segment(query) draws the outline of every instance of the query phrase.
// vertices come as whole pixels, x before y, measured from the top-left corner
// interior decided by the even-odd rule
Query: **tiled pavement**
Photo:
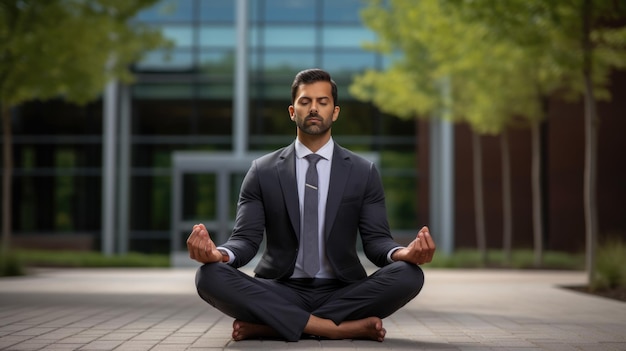
[[[276,350],[298,349],[351,350],[369,349],[388,350],[626,350],[626,303],[591,296],[563,289],[558,286],[583,284],[585,277],[583,272],[484,270],[448,270],[426,269],[426,285],[419,297],[383,322],[388,334],[384,342],[341,340],[305,340],[295,343],[256,340],[235,342],[230,339],[232,321],[207,305],[196,295],[193,284],[195,270],[191,268],[169,269],[76,269],[40,270],[29,276],[16,278],[0,278],[0,350]]]

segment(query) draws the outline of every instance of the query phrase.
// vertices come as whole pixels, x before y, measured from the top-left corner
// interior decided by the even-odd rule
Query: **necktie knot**
[[[320,155],[312,153],[306,156],[305,157],[309,163],[310,166],[315,166],[323,157]]]

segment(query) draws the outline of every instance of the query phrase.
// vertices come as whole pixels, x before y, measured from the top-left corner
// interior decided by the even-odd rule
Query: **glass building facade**
[[[288,144],[295,138],[295,128],[288,115],[291,83],[295,74],[302,69],[317,67],[330,71],[339,88],[340,117],[333,127],[334,140],[353,151],[377,154],[387,197],[387,209],[392,230],[396,236],[412,233],[421,221],[417,208],[418,185],[416,123],[381,113],[375,107],[352,98],[347,90],[354,76],[368,68],[383,69],[388,63],[384,57],[363,49],[363,43],[376,38],[362,23],[358,14],[363,4],[358,0],[258,0],[250,1],[164,0],[138,14],[136,20],[158,28],[173,44],[172,50],[151,52],[133,66],[136,83],[119,88],[113,101],[117,114],[116,162],[128,164],[114,172],[116,181],[125,184],[113,207],[118,211],[116,231],[127,233],[117,239],[116,251],[167,252],[171,247],[172,153],[178,151],[231,152],[235,149],[237,55],[245,51],[246,102],[246,152],[268,152]],[[31,102],[14,111],[14,130],[15,168],[13,192],[13,233],[16,238],[32,235],[78,235],[93,239],[93,249],[101,249],[103,218],[103,183],[106,165],[103,155],[107,97],[80,108],[60,101]],[[218,190],[213,174],[187,174],[183,180],[183,220],[200,222],[214,218],[217,212],[215,197]],[[237,28],[242,25],[237,6],[244,5],[247,42],[239,43]],[[234,175],[230,192],[236,197],[243,173]],[[236,203],[232,200],[228,212],[234,218]]]

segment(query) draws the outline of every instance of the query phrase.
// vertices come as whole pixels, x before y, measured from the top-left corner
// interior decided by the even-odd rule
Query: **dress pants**
[[[270,326],[289,342],[299,340],[310,315],[332,320],[337,324],[347,320],[355,320],[375,316],[382,319],[392,314],[411,300],[420,292],[424,282],[424,276],[421,267],[403,262],[394,262],[378,270],[366,278],[354,283],[346,283],[332,279],[297,279],[277,280],[252,277],[226,264],[220,263],[205,264],[198,269],[196,276],[196,285],[200,297],[225,314],[242,321]]]

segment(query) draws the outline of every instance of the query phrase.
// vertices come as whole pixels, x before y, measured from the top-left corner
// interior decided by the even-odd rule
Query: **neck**
[[[322,147],[330,140],[330,132],[320,135],[312,135],[298,132],[297,137],[300,142],[304,145],[310,150],[315,153]]]

